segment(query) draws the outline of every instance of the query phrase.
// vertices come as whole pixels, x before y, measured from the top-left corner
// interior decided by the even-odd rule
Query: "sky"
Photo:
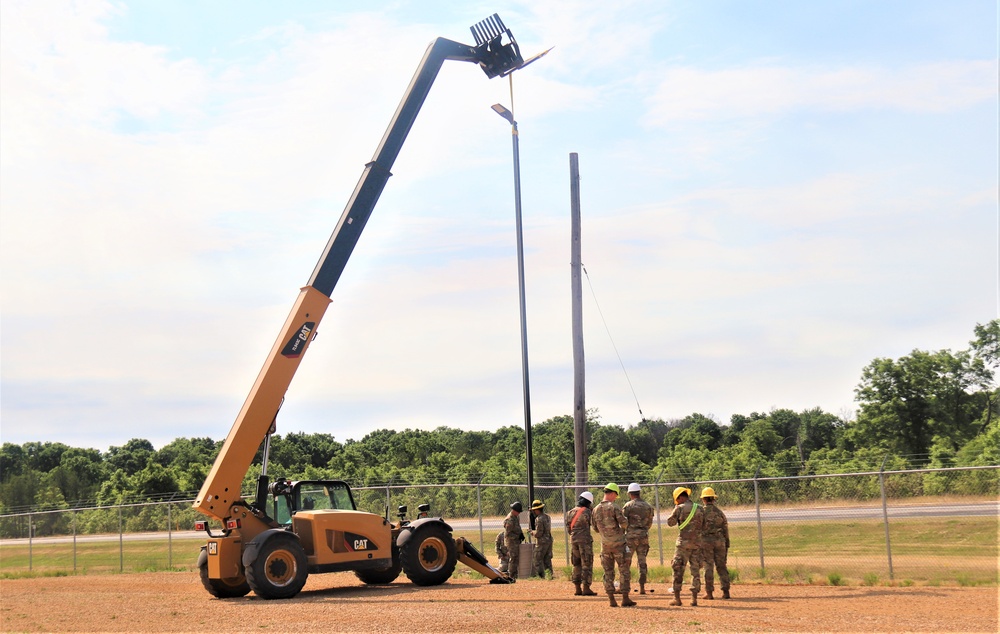
[[[285,399],[277,432],[328,433],[343,442],[383,428],[491,430],[524,423],[511,129],[489,106],[498,102],[514,110],[519,130],[531,422],[573,413],[569,153],[580,163],[586,401],[604,424],[632,426],[644,417],[673,420],[698,412],[726,424],[734,414],[816,408],[850,418],[862,369],[877,357],[899,358],[915,350],[967,350],[975,325],[998,317],[998,20],[995,0],[623,2],[448,2],[417,0],[346,2],[6,0],[0,6],[0,441],[55,442],[103,450],[141,437],[160,447],[178,437],[225,437],[429,44],[436,36],[473,44],[469,26],[498,12],[527,56],[555,47],[546,57],[504,79],[490,79],[473,64],[451,61],[442,67]]]

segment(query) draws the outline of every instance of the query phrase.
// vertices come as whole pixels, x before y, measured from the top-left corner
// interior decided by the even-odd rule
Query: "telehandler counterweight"
[[[438,38],[428,47],[371,161],[368,163],[309,280],[301,290],[193,506],[222,528],[213,534],[211,521],[200,521],[195,525],[210,536],[199,557],[198,566],[204,587],[215,597],[240,597],[252,591],[266,599],[291,598],[300,591],[310,573],[353,571],[364,584],[389,584],[402,572],[418,586],[445,583],[459,560],[491,579],[491,583],[510,583],[514,580],[490,566],[485,557],[463,538],[453,538],[451,528],[442,518],[424,517],[408,523],[401,514],[399,522],[357,509],[349,486],[343,481],[271,481],[266,471],[269,442],[283,398],[329,304],[330,297],[391,174],[391,168],[444,61],[450,60],[478,63],[489,78],[504,76],[526,65],[515,39],[496,14],[472,27],[476,46]],[[264,446],[264,463],[254,499],[243,499],[241,485],[262,442]]]

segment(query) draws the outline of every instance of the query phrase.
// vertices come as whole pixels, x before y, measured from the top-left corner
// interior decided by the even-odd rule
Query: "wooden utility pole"
[[[571,201],[571,279],[572,311],[572,331],[574,362],[574,438],[575,460],[575,482],[578,494],[586,488],[588,477],[588,467],[586,427],[585,376],[582,301],[582,278],[580,193],[579,184],[580,180],[578,154],[570,153]]]

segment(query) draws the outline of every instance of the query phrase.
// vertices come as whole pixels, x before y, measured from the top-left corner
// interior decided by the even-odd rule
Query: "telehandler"
[[[395,523],[385,516],[357,510],[349,485],[341,481],[291,481],[279,478],[272,481],[266,473],[270,439],[283,398],[330,302],[331,295],[391,173],[390,169],[444,61],[453,60],[477,63],[489,78],[506,76],[535,59],[524,60],[510,31],[496,14],[470,27],[477,44],[469,46],[439,37],[429,45],[371,161],[366,167],[307,285],[302,288],[193,506],[210,519],[195,523],[210,536],[197,561],[202,583],[209,593],[219,598],[244,596],[251,591],[265,599],[292,598],[302,589],[310,573],[352,571],[366,584],[390,584],[402,571],[416,585],[438,585],[450,578],[458,560],[487,577],[495,584],[515,581],[489,565],[487,559],[463,538],[453,538],[451,527],[440,517],[426,517],[407,522],[403,512]],[[241,484],[263,443],[262,468],[252,500],[241,495]]]

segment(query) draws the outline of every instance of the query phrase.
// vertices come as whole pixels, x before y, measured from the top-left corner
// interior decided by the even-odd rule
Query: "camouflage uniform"
[[[630,591],[630,568],[626,565],[625,558],[626,538],[625,533],[628,523],[620,508],[610,501],[604,500],[593,511],[594,530],[598,532],[602,538],[601,563],[604,570],[604,586],[606,593],[610,595],[614,595],[615,564],[617,564],[621,575],[620,589],[623,595],[627,595]]]
[[[676,505],[667,522],[669,526],[676,526],[684,523],[690,514],[694,512],[694,516],[680,532],[676,542],[675,555],[672,561],[673,577],[673,592],[680,593],[682,585],[685,565],[690,565],[692,580],[692,593],[696,594],[700,589],[701,546],[700,537],[704,522],[704,512],[700,504],[696,505],[689,500],[684,503]]]
[[[495,542],[495,549],[498,560],[498,570],[502,572],[507,572],[508,568],[509,560],[508,552],[505,545],[505,539],[504,532],[502,531],[497,534]]]
[[[649,549],[648,531],[652,524],[654,515],[654,508],[639,497],[630,500],[624,505],[623,512],[628,522],[628,527],[626,533],[626,540],[629,551],[626,556],[626,566],[630,568],[632,553],[636,554],[640,586],[645,585],[647,578],[647,564],[646,560]]]
[[[591,533],[592,515],[592,509],[579,506],[567,512],[565,523],[570,534],[571,546],[571,559],[573,566],[571,581],[575,584],[582,584],[589,588],[592,582],[593,570],[593,538]]]
[[[713,564],[719,575],[722,590],[726,595],[730,587],[730,579],[727,566],[727,555],[730,543],[728,521],[723,511],[714,504],[705,504],[704,509],[704,521],[701,536],[706,591],[711,594],[714,590],[714,581]]]
[[[549,571],[550,575],[554,575],[552,564],[553,542],[551,530],[551,517],[543,512],[537,515],[535,519],[535,526],[534,535],[536,542],[533,558],[533,563],[532,574],[536,574],[540,577],[545,577],[545,570]]]
[[[524,537],[521,527],[519,515],[512,511],[506,517],[503,522],[504,530],[505,546],[508,552],[508,573],[510,577],[516,579],[518,576],[520,545]]]

